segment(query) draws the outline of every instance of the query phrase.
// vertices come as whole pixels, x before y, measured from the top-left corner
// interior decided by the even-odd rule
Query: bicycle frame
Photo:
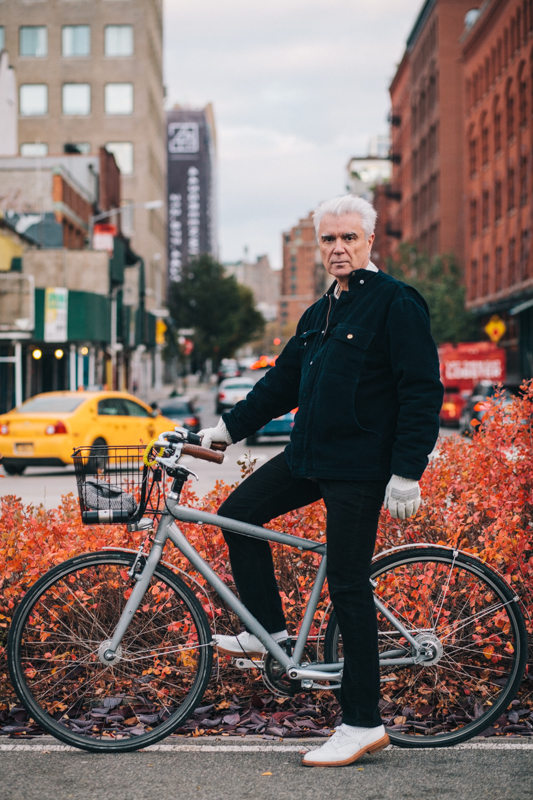
[[[161,560],[164,546],[169,539],[188,560],[236,614],[250,632],[256,636],[275,659],[284,666],[289,678],[310,682],[306,688],[311,688],[312,681],[340,681],[342,677],[342,667],[339,662],[330,664],[322,663],[307,667],[299,663],[302,656],[326,577],[326,545],[228,518],[179,505],[179,501],[169,500],[168,510],[162,517],[149,554],[141,573],[136,578],[136,583],[104,653],[105,662],[112,662],[130,622],[140,605],[156,568]],[[288,655],[263,627],[193,547],[176,524],[176,520],[191,523],[212,525],[256,538],[279,543],[299,549],[316,552],[322,556],[292,655]],[[392,650],[380,655],[380,666],[397,666],[410,665],[422,662],[425,656],[425,649],[374,594],[375,608],[386,617],[396,629],[414,647],[414,655],[405,658],[406,648]]]

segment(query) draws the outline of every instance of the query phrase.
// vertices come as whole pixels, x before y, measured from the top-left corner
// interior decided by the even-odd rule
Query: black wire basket
[[[159,513],[161,491],[160,487],[162,471],[159,467],[148,466],[143,462],[144,446],[118,446],[94,445],[90,447],[80,447],[73,452],[73,456],[82,522],[86,524],[100,524],[131,523],[138,521],[146,513],[154,515]],[[154,488],[157,484],[157,489],[154,494]]]

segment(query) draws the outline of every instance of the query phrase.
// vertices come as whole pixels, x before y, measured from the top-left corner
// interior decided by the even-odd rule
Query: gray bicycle
[[[79,448],[74,456],[83,521],[89,524],[127,522],[130,530],[147,533],[139,550],[111,549],[77,556],[49,570],[24,596],[13,619],[8,642],[9,671],[18,696],[32,718],[61,741],[89,751],[126,752],[151,745],[181,727],[201,701],[214,669],[212,631],[200,599],[203,587],[162,559],[165,544],[170,541],[269,651],[260,663],[243,657],[240,665],[263,669],[267,683],[281,693],[339,689],[343,666],[342,640],[334,612],[326,612],[318,639],[309,636],[326,577],[326,545],[179,505],[181,490],[191,471],[179,461],[183,454],[220,462],[224,454],[199,447],[199,437],[179,428],[163,434],[146,448]],[[440,747],[462,742],[487,728],[506,709],[518,689],[527,661],[527,635],[517,596],[501,576],[473,556],[451,548],[432,545],[410,545],[379,554],[372,565],[372,580],[378,622],[382,695],[380,710],[392,742],[403,747]],[[296,638],[278,645],[194,548],[180,529],[179,522],[212,525],[321,555],[315,582]],[[173,481],[165,494],[165,474]]]

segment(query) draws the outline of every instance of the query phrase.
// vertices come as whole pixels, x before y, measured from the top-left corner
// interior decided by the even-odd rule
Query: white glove
[[[421,502],[421,497],[419,485],[417,481],[404,478],[393,474],[385,490],[384,508],[389,510],[390,514],[394,518],[406,519],[412,516],[417,512]]]
[[[200,430],[198,435],[202,436],[202,447],[210,449],[212,443],[223,443],[230,446],[233,443],[227,428],[222,418],[220,418],[216,426],[206,429]]]

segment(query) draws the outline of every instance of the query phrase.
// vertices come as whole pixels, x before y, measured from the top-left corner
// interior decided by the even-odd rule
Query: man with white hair
[[[438,436],[442,393],[437,352],[431,334],[427,304],[416,290],[377,269],[370,259],[377,213],[365,199],[347,195],[321,204],[313,215],[323,265],[334,281],[324,296],[303,314],[296,331],[273,366],[242,402],[223,415],[216,427],[202,431],[204,447],[214,442],[230,444],[251,435],[270,420],[298,406],[290,442],[285,451],[269,461],[239,485],[219,509],[220,515],[258,525],[323,498],[327,511],[328,588],[343,639],[344,659],[340,699],[344,720],[326,744],[304,756],[304,766],[340,766],[354,762],[364,754],[381,750],[389,741],[379,714],[380,684],[377,625],[370,580],[370,568],[381,505],[401,520],[415,514],[420,504],[419,481]],[[277,642],[288,637],[268,542],[225,531],[233,573],[242,601]],[[262,656],[266,651],[261,642],[246,630],[237,636],[214,636],[220,650],[235,656]]]

